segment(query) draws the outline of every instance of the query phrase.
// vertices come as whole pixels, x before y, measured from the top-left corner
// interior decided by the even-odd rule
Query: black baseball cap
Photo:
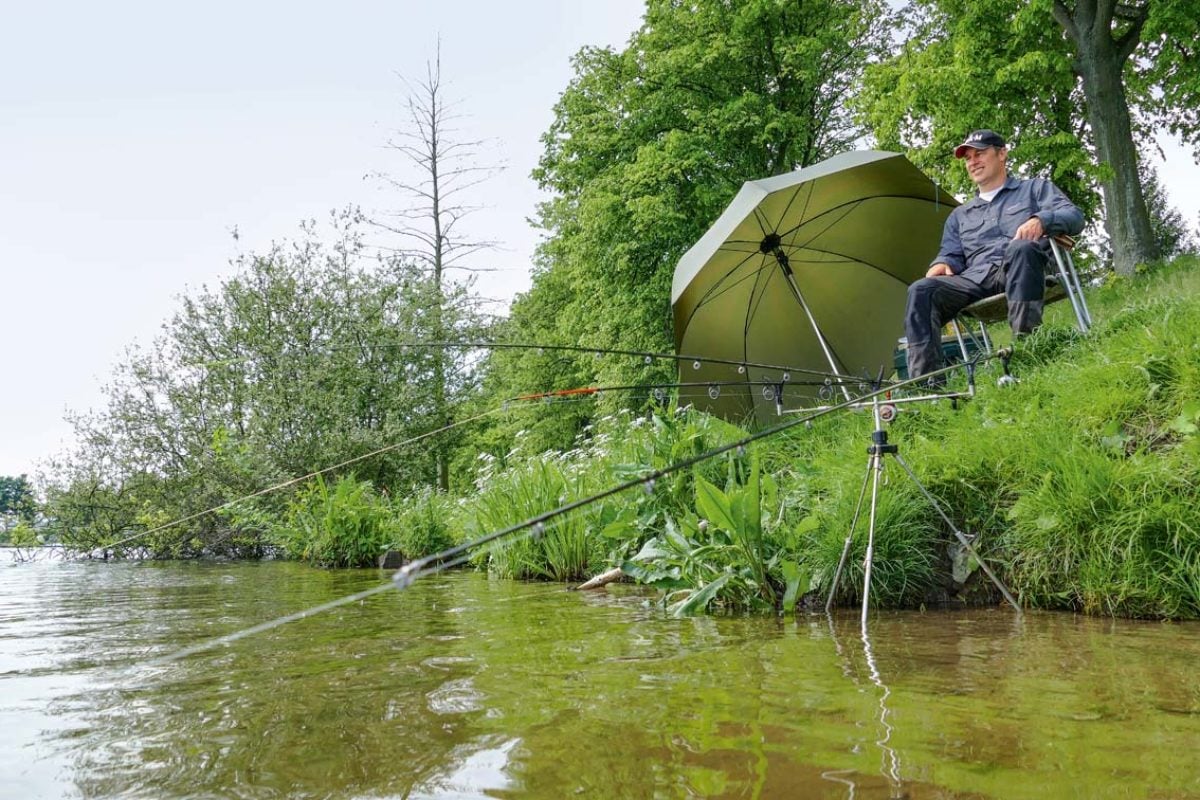
[[[972,131],[962,143],[955,148],[954,152],[955,158],[963,158],[968,147],[979,150],[991,147],[1006,147],[1006,142],[1004,138],[994,131],[986,129]]]

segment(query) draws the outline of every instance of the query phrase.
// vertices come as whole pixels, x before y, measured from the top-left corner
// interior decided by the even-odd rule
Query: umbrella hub
[[[760,253],[773,255],[785,274],[790,276],[792,273],[787,255],[781,247],[782,239],[778,233],[772,232],[764,237],[760,243]]]
[[[772,254],[780,250],[782,240],[778,233],[772,232],[764,237],[760,243],[760,251],[764,254]]]

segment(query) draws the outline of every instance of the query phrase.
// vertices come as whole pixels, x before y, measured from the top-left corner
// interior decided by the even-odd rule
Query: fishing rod
[[[503,405],[467,418],[418,435],[316,471],[284,481],[204,510],[187,515],[111,543],[105,544],[102,549],[114,549],[147,536],[151,535],[229,508],[241,502],[265,495],[273,492],[400,448],[480,420],[504,410]]]
[[[413,561],[394,572],[388,581],[372,588],[284,616],[192,646],[148,662],[152,665],[166,664],[226,644],[374,596],[390,589],[404,590],[419,579],[463,564],[475,557],[476,550],[504,539],[510,539],[514,544],[530,538],[539,538],[545,533],[546,523],[638,486],[651,493],[657,480],[732,451],[743,455],[749,445],[837,412],[853,409],[863,401],[876,399],[902,388],[919,385],[968,365],[973,372],[978,363],[1000,357],[1006,364],[1011,351],[1001,350],[991,354],[979,354],[969,362],[951,365],[915,378],[911,378],[878,388],[867,394],[837,405],[827,406],[736,440],[620,483],[608,489],[562,505],[509,526]]]
[[[826,399],[833,394],[833,385],[829,380],[794,381],[786,373],[783,380],[707,381],[596,386],[586,386],[537,392],[511,397],[506,403],[542,401],[549,402],[568,398],[581,399],[604,393],[622,391],[645,392],[660,404],[666,400],[665,390],[674,390],[678,399],[707,397],[711,400],[718,400],[723,387],[761,387],[764,401],[774,401],[778,415],[804,413],[822,409],[829,406],[812,406],[790,409],[783,408],[784,387],[818,387],[818,397]],[[890,422],[894,417],[898,406],[943,399],[949,400],[955,409],[959,399],[969,399],[975,395],[974,371],[973,364],[963,364],[969,374],[967,391],[927,393],[911,396],[887,397],[884,407],[884,421]],[[858,389],[865,392],[867,387],[896,389],[896,384],[880,377],[872,379],[854,379]],[[872,403],[858,397],[856,403],[847,407],[858,410],[872,407]],[[680,391],[687,389],[705,389],[704,393]]]
[[[568,503],[509,527],[485,535],[471,541],[414,561],[398,570],[391,580],[402,588],[412,583],[415,579],[463,562],[452,560],[457,556],[517,532],[532,529],[540,536],[547,521],[641,485],[651,492],[658,479],[731,451],[744,452],[748,445],[835,412],[854,409],[864,402],[887,395],[899,388],[921,384],[961,368],[963,364],[956,364],[923,375],[878,388],[866,394],[839,404],[816,409],[807,415],[764,429],[731,443],[713,448],[703,453],[687,458],[587,497]],[[980,362],[1008,355],[999,353],[986,356],[978,356],[969,363],[972,369]]]
[[[438,435],[504,410],[508,404],[516,402],[580,400],[603,393],[623,391],[649,391],[659,403],[666,401],[664,389],[704,388],[705,392],[697,394],[678,392],[679,397],[701,397],[705,395],[712,400],[718,399],[722,387],[762,386],[765,398],[769,389],[776,404],[778,413],[797,413],[797,409],[784,411],[782,404],[782,388],[785,384],[793,386],[818,386],[827,389],[833,384],[827,376],[819,381],[796,381],[785,371],[780,381],[762,380],[687,382],[578,387],[525,394],[511,398],[499,407],[339,463],[265,488],[103,545],[102,550],[116,549],[135,541],[234,506],[241,502],[263,496],[362,461]],[[634,351],[612,351],[624,354],[653,355]],[[847,407],[860,407],[864,398],[859,396],[857,406],[842,404]],[[909,398],[910,401],[930,398]],[[862,386],[862,379],[855,379]]]
[[[617,355],[641,358],[648,365],[658,360],[684,362],[692,362],[693,369],[699,370],[702,364],[714,364],[737,367],[740,375],[750,368],[816,376],[836,381],[846,380],[849,376],[791,366],[705,356],[572,345],[555,345],[528,343],[468,341],[464,342],[435,341],[431,342],[387,343],[372,345],[382,349],[483,349],[498,350],[507,349],[561,352],[590,353],[596,355]]]
[[[225,509],[245,501],[271,493],[359,462],[444,433],[506,410],[506,403],[481,413],[339,463],[265,488],[189,515],[175,519],[163,524],[110,543],[103,544],[100,549],[115,549],[132,542]],[[575,397],[571,395],[584,395],[588,392],[577,390],[563,390],[559,392],[541,393],[545,395],[562,394],[558,402],[582,400],[583,396]],[[591,387],[592,392],[606,391],[613,387]],[[514,398],[514,400],[525,400],[539,395]],[[218,543],[230,537],[226,535],[212,544]]]
[[[724,387],[758,387],[772,388],[784,385],[793,386],[816,386],[821,387],[830,385],[823,381],[792,381],[749,380],[745,381],[715,381],[673,382],[600,386],[587,386],[545,391],[516,396],[505,402],[545,400],[567,397],[589,396],[610,392],[627,391],[636,392],[640,391],[657,392],[668,389],[692,389],[699,388],[719,390]],[[709,391],[710,399],[717,399]]]

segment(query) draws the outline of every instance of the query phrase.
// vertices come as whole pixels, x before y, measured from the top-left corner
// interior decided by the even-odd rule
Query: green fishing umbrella
[[[728,419],[768,423],[782,409],[846,399],[855,383],[893,370],[893,353],[902,331],[907,286],[923,276],[937,251],[944,222],[957,202],[899,153],[855,150],[791,173],[747,182],[704,236],[680,259],[674,274],[672,294],[676,352],[730,363],[680,361],[680,381],[709,384],[697,406]]]

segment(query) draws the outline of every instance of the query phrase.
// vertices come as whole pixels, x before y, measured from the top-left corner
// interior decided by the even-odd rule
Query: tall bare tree
[[[401,76],[408,92],[405,124],[387,140],[386,147],[401,156],[405,167],[401,174],[379,173],[375,176],[405,199],[400,209],[383,212],[374,224],[398,237],[395,254],[423,267],[432,281],[439,299],[431,328],[437,341],[444,341],[450,332],[444,322],[444,300],[451,271],[472,274],[490,270],[475,258],[498,243],[469,236],[462,221],[482,206],[469,202],[469,191],[498,172],[502,167],[479,164],[484,140],[464,138],[457,126],[464,118],[457,110],[458,103],[447,98],[441,70],[441,49],[439,40],[434,60],[426,62],[424,79],[413,81]],[[441,425],[452,423],[450,403],[457,354],[435,348],[429,353],[434,362],[433,402]],[[449,444],[437,444],[438,486],[447,490],[449,482]]]

